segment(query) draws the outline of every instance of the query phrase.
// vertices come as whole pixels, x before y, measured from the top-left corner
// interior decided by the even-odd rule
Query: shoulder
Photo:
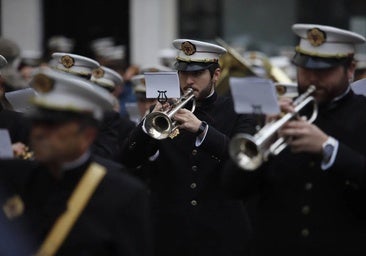
[[[126,190],[144,190],[146,189],[143,183],[137,178],[128,173],[127,168],[123,166],[123,165],[105,158],[100,157],[95,155],[92,160],[106,168],[107,172],[105,178],[105,182],[110,186],[114,186],[121,191]]]

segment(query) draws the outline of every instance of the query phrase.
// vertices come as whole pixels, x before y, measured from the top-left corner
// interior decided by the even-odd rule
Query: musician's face
[[[299,93],[303,93],[311,85],[315,85],[316,90],[313,94],[318,103],[325,103],[330,101],[336,97],[342,95],[346,90],[348,88],[350,79],[352,79],[354,71],[354,64],[349,67],[339,66],[326,69],[310,69],[298,67],[297,72],[298,87]]]
[[[72,161],[81,155],[86,149],[91,142],[93,138],[88,128],[83,128],[76,120],[64,123],[56,124],[51,124],[39,122],[35,122],[32,127],[30,139],[32,148],[34,152],[35,159],[44,163],[60,163]]]
[[[215,85],[219,77],[221,71],[220,68],[217,68],[214,73],[212,77],[211,76],[209,70],[207,69],[196,71],[179,71],[180,86],[182,91],[186,91],[189,87],[193,89],[196,100],[204,99],[208,96],[214,91]]]

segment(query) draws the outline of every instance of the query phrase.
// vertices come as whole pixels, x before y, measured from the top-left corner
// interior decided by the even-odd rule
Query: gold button
[[[309,229],[305,228],[301,230],[301,235],[304,237],[308,237],[309,235]]]
[[[197,186],[197,184],[195,183],[193,183],[189,186],[193,189],[195,189]]]
[[[129,146],[129,148],[130,150],[135,148],[136,144],[136,142],[132,142]]]
[[[195,206],[199,203],[195,200],[192,200],[191,203],[192,206]]]
[[[310,182],[305,183],[305,187],[304,185],[306,191],[310,191],[313,187],[313,184]]]
[[[192,152],[192,155],[196,155],[197,154],[197,150],[195,148]]]
[[[304,215],[308,215],[310,212],[310,206],[306,205],[304,205],[301,210],[301,211]]]
[[[192,171],[197,171],[198,167],[196,166],[192,166]]]

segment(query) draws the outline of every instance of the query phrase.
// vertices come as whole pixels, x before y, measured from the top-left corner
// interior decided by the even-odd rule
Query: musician
[[[245,221],[246,213],[241,202],[227,198],[219,186],[219,178],[223,163],[228,157],[227,147],[230,137],[237,132],[254,133],[254,120],[249,116],[239,115],[234,112],[233,104],[230,98],[218,96],[214,89],[220,75],[219,57],[226,52],[224,48],[210,43],[187,39],[178,39],[173,41],[173,46],[179,50],[175,66],[178,71],[181,91],[186,92],[189,88],[193,89],[196,104],[196,108],[192,114],[190,103],[184,108],[179,109],[172,119],[178,122],[179,133],[162,140],[153,139],[147,132],[144,125],[146,118],[132,131],[122,151],[121,158],[123,163],[129,167],[135,167],[139,165],[150,163],[150,186],[152,202],[154,231],[156,254],[160,256],[171,255],[179,256],[202,255],[237,255],[241,253],[245,253],[248,228]],[[153,111],[162,111],[162,105],[158,102]]]
[[[116,77],[115,72],[111,72],[112,70],[108,69],[108,74],[100,68],[100,64],[96,61],[87,57],[75,54],[57,52],[52,54],[52,58],[49,63],[50,67],[57,70],[90,80],[91,80],[100,87],[102,82],[104,88],[108,82],[109,87],[117,86],[116,84],[117,79],[121,80],[119,83],[122,83],[122,78]],[[117,162],[120,148],[119,140],[121,136],[125,136],[135,125],[128,120],[122,119],[118,112],[112,110],[107,113],[105,113],[103,122],[101,122],[100,132],[92,147],[94,153]],[[93,77],[93,71],[95,74]]]
[[[102,89],[96,91],[90,82],[67,74],[44,68],[37,72],[33,78],[32,85],[39,93],[32,101],[36,109],[30,115],[32,122],[31,140],[35,161],[8,160],[0,161],[0,194],[2,209],[0,216],[1,232],[6,228],[10,232],[3,235],[0,244],[0,255],[150,255],[151,245],[149,237],[149,215],[147,190],[138,180],[124,173],[123,169],[120,165],[92,154],[90,148],[97,135],[98,125],[105,110],[112,109],[112,97]],[[12,241],[8,237],[11,233],[17,238]],[[26,246],[18,245],[21,240]]]
[[[365,241],[366,237],[366,222],[360,218],[361,211],[365,204],[361,196],[365,185],[366,141],[365,131],[366,123],[364,116],[366,109],[366,98],[355,94],[349,89],[355,69],[354,53],[356,44],[365,43],[365,38],[353,32],[329,26],[310,24],[294,24],[291,29],[301,39],[292,61],[297,66],[298,94],[304,93],[313,84],[316,89],[313,95],[318,105],[318,116],[314,123],[307,122],[304,118],[296,118],[287,122],[278,132],[280,137],[287,138],[288,146],[277,156],[271,158],[256,170],[250,172],[244,168],[240,168],[231,160],[226,165],[223,177],[225,189],[235,197],[249,199],[251,205],[253,233],[252,255],[364,255],[366,251]],[[282,110],[293,111],[294,106],[281,101]]]
[[[103,150],[96,150],[99,148],[107,147],[103,144],[107,144],[110,146],[114,144],[118,146],[118,150],[115,152],[111,152],[112,158],[113,160],[118,161],[118,157],[119,155],[118,151],[123,142],[130,132],[136,125],[134,122],[127,117],[122,117],[120,114],[120,106],[118,100],[113,93],[116,89],[118,87],[123,85],[123,79],[120,74],[112,69],[105,66],[101,66],[93,70],[90,80],[94,83],[108,91],[113,97],[114,103],[114,111],[109,111],[106,113],[104,113],[104,122],[103,126],[105,130],[110,131],[107,135],[113,131],[117,134],[118,141],[111,140],[107,143],[108,142],[101,139],[97,141],[94,147],[94,152],[99,152]],[[107,140],[107,136],[105,136]]]
[[[30,125],[27,118],[22,113],[16,112],[9,108],[9,102],[5,98],[5,93],[7,89],[7,85],[4,82],[2,78],[0,72],[0,128],[9,130],[10,139],[12,143],[13,152],[15,156],[21,156],[25,154],[28,143],[30,129]],[[0,69],[8,64],[6,58],[0,55]]]

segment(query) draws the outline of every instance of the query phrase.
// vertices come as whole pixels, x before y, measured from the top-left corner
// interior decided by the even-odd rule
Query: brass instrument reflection
[[[221,38],[217,38],[216,40],[218,44],[219,44],[227,50],[227,54],[225,54],[221,57],[219,61],[221,68],[221,74],[220,78],[217,83],[217,92],[222,95],[229,91],[229,77],[244,77],[251,76],[262,77],[270,79],[275,82],[287,84],[292,83],[292,81],[289,77],[283,70],[276,66],[272,65],[268,57],[264,54],[260,52],[250,51],[246,53],[246,57],[244,57],[238,52],[223,40]]]

